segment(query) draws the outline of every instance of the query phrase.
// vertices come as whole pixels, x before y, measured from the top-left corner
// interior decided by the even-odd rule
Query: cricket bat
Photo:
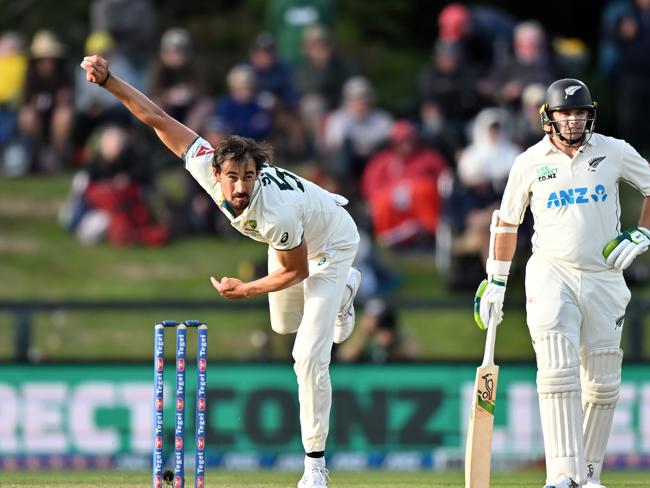
[[[495,405],[499,367],[494,364],[494,351],[497,325],[494,320],[494,315],[490,314],[488,325],[484,357],[481,366],[477,368],[472,404],[472,410],[470,415],[467,435],[465,465],[465,488],[489,488],[490,484],[491,454]]]

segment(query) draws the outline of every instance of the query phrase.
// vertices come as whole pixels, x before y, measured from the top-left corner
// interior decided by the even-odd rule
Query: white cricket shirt
[[[266,243],[278,250],[289,250],[299,246],[304,237],[310,258],[337,249],[345,248],[357,243],[359,239],[356,227],[348,213],[341,207],[348,202],[344,197],[329,192],[313,183],[279,167],[268,165],[259,174],[248,205],[241,215],[236,216],[223,196],[220,185],[213,174],[212,163],[214,150],[207,141],[199,137],[193,142],[184,155],[186,168],[211,197],[237,230],[255,240]]]
[[[602,253],[604,246],[620,233],[620,207],[618,182],[623,181],[638,189],[645,196],[650,196],[650,169],[647,161],[640,156],[634,148],[624,141],[594,133],[587,143],[571,158],[552,144],[547,136],[517,157],[512,166],[500,207],[500,219],[511,224],[521,224],[526,207],[530,206],[534,219],[533,252],[541,254],[563,265],[581,270],[596,271],[611,269],[606,263]]]

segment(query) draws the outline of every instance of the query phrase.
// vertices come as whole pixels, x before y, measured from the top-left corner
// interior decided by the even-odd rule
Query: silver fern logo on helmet
[[[569,95],[570,96],[574,95],[575,91],[576,92],[583,87],[579,85],[573,85],[568,87],[565,90],[565,99],[567,99]]]

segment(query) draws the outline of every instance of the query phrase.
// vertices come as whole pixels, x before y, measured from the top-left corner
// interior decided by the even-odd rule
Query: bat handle
[[[495,345],[497,324],[495,322],[496,314],[490,312],[490,318],[488,322],[485,349],[484,354],[483,361],[481,366],[490,366],[494,365],[494,351]]]

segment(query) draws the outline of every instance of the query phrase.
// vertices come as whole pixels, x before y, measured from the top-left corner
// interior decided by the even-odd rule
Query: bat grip
[[[490,317],[488,322],[486,340],[484,355],[482,365],[480,366],[489,366],[494,365],[494,351],[495,345],[497,324],[495,323],[496,317],[496,313],[490,313]]]

